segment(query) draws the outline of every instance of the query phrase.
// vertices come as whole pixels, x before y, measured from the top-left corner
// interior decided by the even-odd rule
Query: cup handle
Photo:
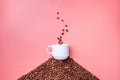
[[[47,48],[47,53],[49,54],[53,54],[51,52],[53,51],[49,52],[49,48],[51,48],[51,45],[48,45]]]

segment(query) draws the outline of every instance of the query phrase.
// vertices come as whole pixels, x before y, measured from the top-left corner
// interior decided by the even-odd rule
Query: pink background
[[[47,59],[51,57],[52,56],[47,54],[46,49],[47,45],[57,43],[57,38],[61,32],[61,29],[64,28],[64,24],[56,19],[57,16],[56,13],[58,10],[61,14],[60,15],[65,21],[65,23],[69,25],[69,33],[66,33],[64,37],[64,42],[70,44],[71,55],[70,56],[77,62],[83,66],[97,76],[102,80],[120,80],[120,62],[119,64],[120,58],[120,23],[119,25],[120,18],[119,13],[120,15],[119,9],[120,1],[118,0],[98,0],[100,1],[92,0],[40,0],[0,0],[0,80],[16,80],[24,74],[32,70],[39,65],[47,60]]]

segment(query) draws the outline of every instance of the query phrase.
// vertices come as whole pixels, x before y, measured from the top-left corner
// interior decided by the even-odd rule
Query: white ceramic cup
[[[60,44],[62,45],[58,44],[54,44],[52,45],[48,45],[47,48],[47,52],[48,54],[52,54],[53,58],[59,60],[64,60],[68,58],[69,54],[69,45],[67,44]],[[49,48],[51,48],[52,49],[50,53]]]

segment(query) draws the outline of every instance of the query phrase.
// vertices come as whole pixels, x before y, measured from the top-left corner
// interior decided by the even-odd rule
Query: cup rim
[[[64,43],[62,45],[70,45],[68,44]],[[59,45],[61,44],[52,44],[55,45]]]

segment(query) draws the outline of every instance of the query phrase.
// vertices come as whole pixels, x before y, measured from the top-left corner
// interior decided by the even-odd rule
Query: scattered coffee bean
[[[61,21],[64,22],[63,18]]]
[[[61,35],[64,35],[64,33],[61,33]]]
[[[62,41],[61,37],[59,40],[60,41]]]
[[[59,37],[62,38],[62,36]]]
[[[61,44],[61,41],[59,41],[58,44]]]
[[[64,31],[64,29],[61,30]]]
[[[59,14],[59,12],[56,13]]]
[[[59,36],[57,39],[59,40]]]
[[[60,19],[58,16],[57,19]]]
[[[63,42],[60,43],[63,44]]]
[[[65,25],[65,27],[68,27],[68,25]]]
[[[68,32],[68,29],[66,29],[66,32]]]

